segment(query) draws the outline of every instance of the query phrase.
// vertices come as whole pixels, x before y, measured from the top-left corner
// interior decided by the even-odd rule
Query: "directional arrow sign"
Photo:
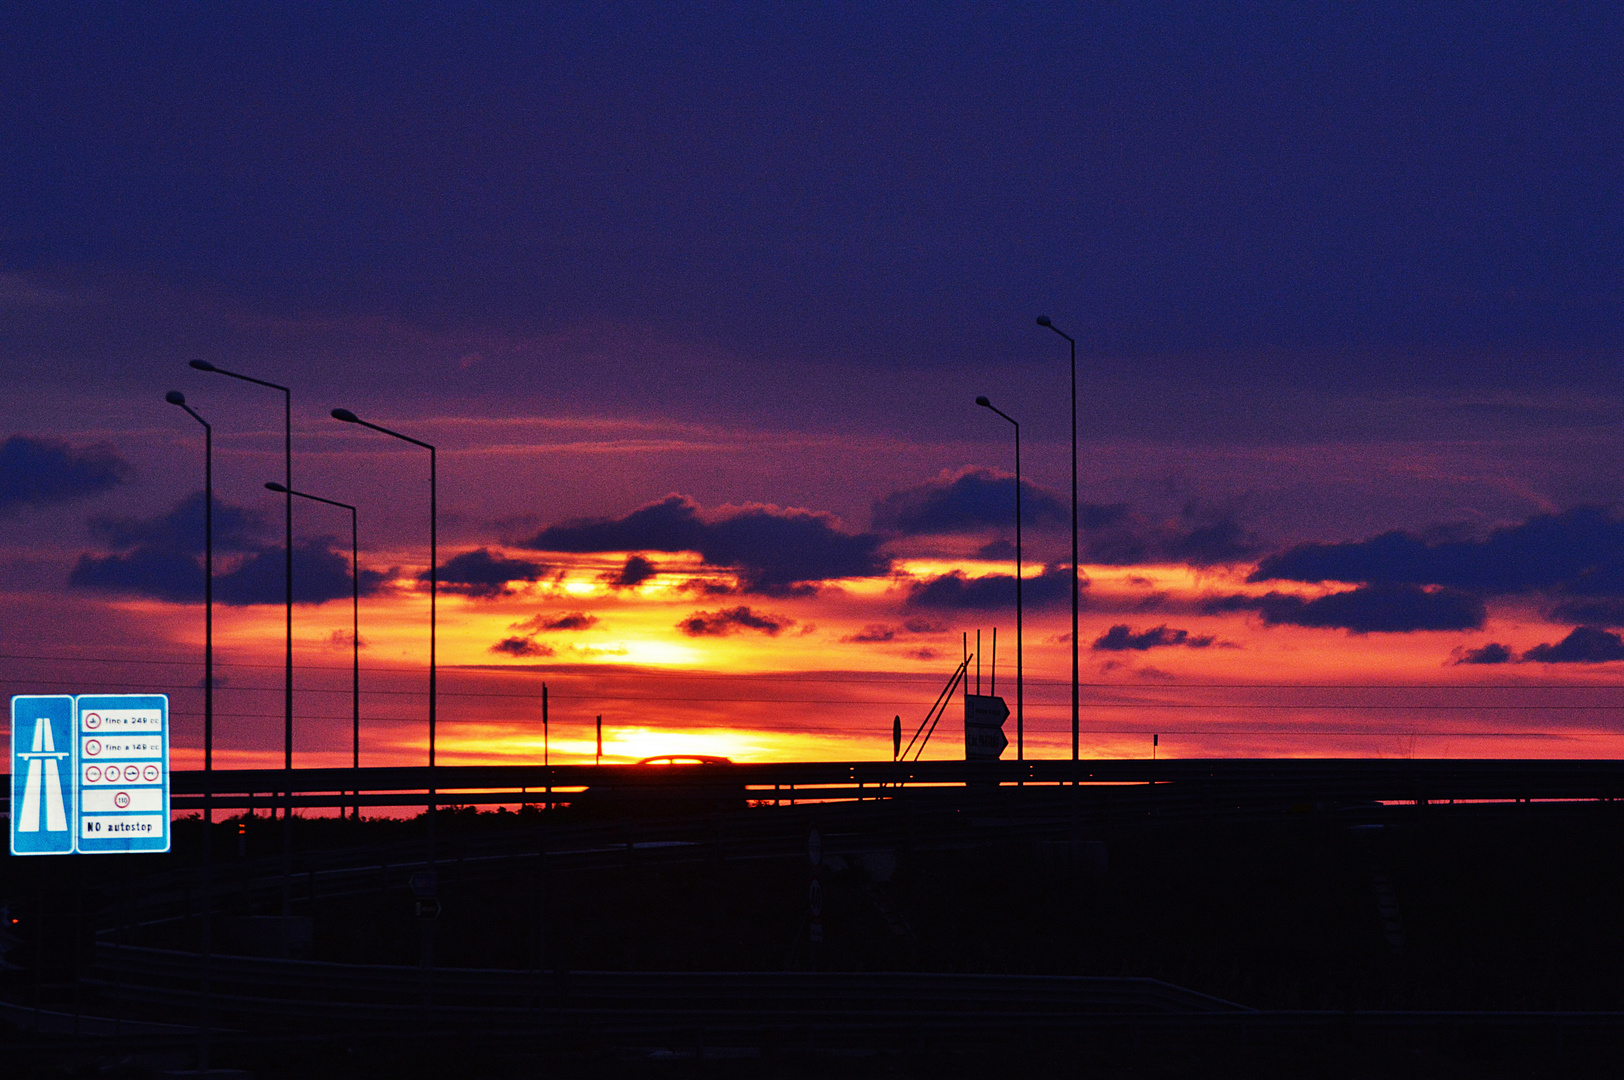
[[[1001,729],[1009,714],[1008,706],[1000,696],[965,695],[965,738],[966,760],[997,760],[1009,742]]]

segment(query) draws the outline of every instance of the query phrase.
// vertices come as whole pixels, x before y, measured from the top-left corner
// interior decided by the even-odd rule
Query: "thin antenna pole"
[[[909,752],[913,752],[913,760],[918,760],[941,718],[945,716],[946,708],[950,703],[952,693],[958,689],[961,679],[967,688],[969,679],[968,656],[956,669],[952,677],[933,706],[913,738],[902,752],[901,760],[907,760]],[[918,739],[923,732],[923,740]],[[929,729],[924,728],[928,721]],[[918,749],[914,749],[917,740]]]
[[[989,695],[996,696],[996,636],[997,630],[996,626],[992,628],[992,649],[990,661],[991,672],[989,690]]]
[[[544,682],[542,689],[542,707],[544,734],[544,766],[550,766],[549,743],[548,687]]]
[[[352,765],[358,779],[360,738],[359,656],[358,610],[359,606],[358,531],[358,517],[356,507],[350,506],[352,525]],[[359,783],[357,778],[355,817],[358,821],[361,815]]]
[[[602,714],[596,716],[596,757],[595,764],[601,765],[601,760],[603,752],[602,723]]]
[[[925,731],[928,724],[932,733],[936,723],[945,712],[946,707],[950,704],[952,695],[959,688],[959,680],[968,678],[967,672],[968,658],[966,657],[957,668],[922,720],[914,735],[900,752],[900,760],[906,761],[922,734],[928,742],[929,734]],[[914,760],[918,759],[917,752]]]
[[[977,636],[976,673],[976,695],[981,695],[981,631],[978,627]]]

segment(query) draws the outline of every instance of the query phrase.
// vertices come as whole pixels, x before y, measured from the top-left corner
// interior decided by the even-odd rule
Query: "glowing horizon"
[[[662,556],[655,576],[632,587],[605,580],[636,551],[550,556],[545,580],[511,583],[493,597],[441,596],[438,760],[446,764],[542,760],[540,685],[547,682],[552,702],[548,759],[560,763],[594,760],[593,717],[604,715],[604,761],[624,762],[664,753],[708,753],[741,761],[888,758],[893,714],[910,735],[976,635],[965,615],[907,608],[909,587],[941,575],[1013,573],[1013,563],[998,559],[899,558],[888,576],[825,582],[814,596],[703,595],[693,584],[720,580],[693,556]],[[1161,756],[1624,756],[1624,744],[1610,722],[1614,664],[1490,668],[1458,665],[1459,633],[1364,634],[1261,623],[1254,615],[1203,613],[1201,597],[1264,592],[1236,568],[1085,565],[1080,738],[1083,756],[1148,756],[1153,733]],[[361,609],[363,764],[409,764],[425,756],[427,595],[413,574],[400,573]],[[280,766],[282,610],[260,605],[216,609],[218,767]],[[338,600],[296,608],[296,765],[349,764],[349,604]],[[1063,601],[1028,613],[1024,637],[1027,757],[1070,756],[1069,610]],[[197,670],[202,636],[197,606],[113,599],[103,605],[154,631],[171,668]],[[992,625],[998,623],[997,689],[1010,705],[1008,760],[1016,756],[1014,612],[982,613],[984,689],[993,691]],[[1473,640],[1547,641],[1561,630],[1516,605],[1499,606]],[[1096,648],[1113,626],[1141,634],[1175,624],[1183,640],[1140,650]],[[961,712],[950,706],[924,756],[950,759],[962,754]],[[197,727],[201,696],[196,685],[171,685],[179,733]],[[744,608],[758,626],[725,623],[696,632],[684,620]],[[195,766],[200,751],[177,737],[176,764]],[[118,684],[116,662],[95,675],[95,689]],[[1298,585],[1291,592],[1313,598],[1339,589]],[[397,566],[410,561],[410,550],[385,553]],[[513,656],[497,650],[503,641],[519,641]],[[569,615],[567,629],[544,627]],[[1155,596],[1146,615],[1132,611]]]

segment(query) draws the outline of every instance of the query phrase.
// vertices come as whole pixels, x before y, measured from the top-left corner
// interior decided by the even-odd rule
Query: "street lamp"
[[[181,408],[204,427],[205,433],[205,663],[204,737],[203,862],[201,949],[203,960],[202,985],[202,1021],[199,1032],[200,1044],[199,1058],[204,1069],[208,1069],[210,1036],[209,1009],[209,971],[212,952],[212,772],[214,664],[212,642],[213,571],[212,548],[212,425],[187,403],[182,391],[169,391],[165,397],[166,402]]]
[[[204,732],[205,772],[212,772],[213,710],[212,589],[212,426],[187,402],[182,391],[169,391],[165,397],[166,402],[181,408],[203,426],[205,433],[205,688]],[[210,787],[205,787],[205,824],[208,820]]]
[[[360,729],[358,608],[359,597],[357,510],[355,506],[301,491],[293,490],[274,482],[266,482],[265,487],[274,492],[283,493],[346,509],[350,512],[352,531],[352,724],[353,730],[352,753],[352,769],[359,770],[359,733]],[[356,819],[360,817],[359,789],[357,785]]]
[[[1067,340],[1070,346],[1071,398],[1071,483],[1072,505],[1072,550],[1071,554],[1072,600],[1071,638],[1072,654],[1072,761],[1079,759],[1079,689],[1080,685],[1079,662],[1079,609],[1080,591],[1078,562],[1079,558],[1077,456],[1076,351],[1076,340],[1055,327],[1048,316],[1037,316],[1037,324],[1053,331]]]
[[[286,617],[284,767],[290,774],[293,766],[293,727],[294,709],[293,686],[293,546],[292,494],[285,496],[285,606]],[[220,368],[203,359],[190,360],[190,366],[199,371],[215,373],[280,391],[284,394],[284,486],[291,489],[291,391],[288,387]],[[291,817],[291,779],[284,808],[284,818]]]
[[[429,672],[429,765],[432,770],[435,764],[436,734],[436,645],[437,563],[437,451],[433,445],[359,418],[355,413],[343,408],[336,408],[330,411],[333,418],[342,422],[357,424],[426,449],[430,452],[431,508],[431,558],[430,573],[431,595],[431,630]]]
[[[1017,612],[1017,760],[1024,760],[1024,685],[1022,644],[1023,607],[1022,596],[1022,525],[1021,500],[1020,423],[992,404],[986,396],[979,396],[975,399],[977,405],[988,409],[1013,425],[1015,432],[1015,468],[1016,490],[1015,496]]]

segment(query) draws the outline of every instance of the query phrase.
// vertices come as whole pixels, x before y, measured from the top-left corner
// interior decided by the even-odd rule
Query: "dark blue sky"
[[[1042,312],[1080,338],[1085,499],[1230,507],[1276,541],[1355,538],[1438,523],[1507,524],[1583,502],[1612,503],[1624,473],[1615,427],[1623,417],[1624,255],[1624,17],[1614,5],[1113,5],[342,5],[14,5],[0,43],[0,367],[16,391],[0,431],[114,444],[148,484],[120,512],[152,515],[190,490],[152,431],[181,439],[163,406],[130,408],[175,385],[192,393],[256,453],[273,452],[271,403],[184,370],[193,355],[291,384],[305,453],[355,453],[325,417],[334,404],[393,421],[475,456],[531,437],[477,424],[493,417],[600,424],[592,457],[464,458],[470,540],[512,540],[574,515],[617,517],[676,491],[709,506],[762,500],[837,512],[862,529],[873,502],[960,466],[1009,466],[1008,430],[969,403],[984,392],[1026,423],[1029,476],[1053,492],[1065,484],[1065,344],[1032,322]],[[247,457],[221,465],[250,499],[267,465]],[[787,436],[811,440],[778,456],[740,453]]]
[[[1073,328],[1098,369],[1209,380],[1380,388],[1481,380],[1497,386],[1598,379],[1608,384],[1621,337],[1621,18],[1609,5],[814,5],[216,6],[47,4],[12,8],[0,57],[0,268],[17,273],[122,275],[278,315],[391,318],[432,333],[526,335],[586,324],[625,324],[743,354],[910,366],[983,362],[1045,347],[1022,332],[1039,309]]]

